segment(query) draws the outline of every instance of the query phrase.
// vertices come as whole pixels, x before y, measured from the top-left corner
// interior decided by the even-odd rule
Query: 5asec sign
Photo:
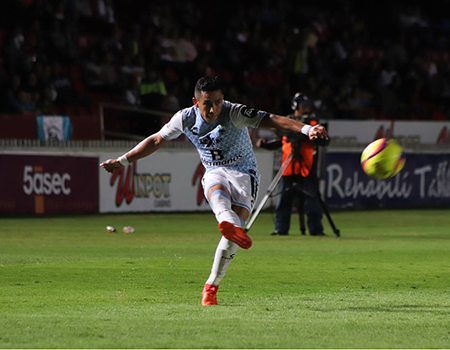
[[[35,213],[39,214],[50,213],[93,213],[98,212],[99,203],[98,188],[98,157],[92,157],[23,155],[19,154],[0,154],[0,194],[0,213]]]

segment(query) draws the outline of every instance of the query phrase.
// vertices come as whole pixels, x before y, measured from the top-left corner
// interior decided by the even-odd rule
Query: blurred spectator
[[[56,106],[54,102],[56,97],[54,91],[51,87],[48,87],[44,88],[43,93],[41,97],[41,99],[38,105],[38,108],[41,114],[46,115],[51,115],[55,114],[56,108]]]
[[[75,92],[71,78],[71,77],[67,70],[59,63],[53,63],[53,70],[51,78],[51,85],[49,86],[50,90],[54,89],[54,93],[51,94],[55,96],[54,101],[57,106],[81,106],[87,109],[90,105],[89,97],[88,99],[86,96],[80,96]]]
[[[138,77],[131,75],[127,77],[127,83],[124,95],[124,99],[127,104],[134,106],[138,106],[141,104],[140,97],[140,83]]]
[[[160,40],[160,44],[162,49],[162,52],[160,58],[162,61],[173,62],[178,61],[178,51],[177,53],[178,48],[177,43],[178,45],[179,35],[178,30],[174,28],[172,29],[166,28],[163,33]]]
[[[83,16],[90,17],[94,14],[93,13],[90,0],[74,0],[75,4],[75,8],[78,13]]]
[[[73,27],[69,23],[63,22],[57,19],[54,19],[51,32],[49,36],[50,46],[52,50],[51,52],[51,56],[61,62],[70,62],[75,61],[78,57],[78,49],[74,39],[76,35]]]
[[[123,34],[121,29],[117,24],[112,28],[111,35],[103,40],[102,45],[102,52],[109,52],[113,55],[115,63],[120,61],[124,53],[124,49],[122,41],[123,39]]]
[[[381,83],[382,85],[387,87],[392,85],[394,80],[398,75],[397,71],[395,70],[393,62],[389,60],[388,60],[384,62],[383,68],[381,72]]]
[[[181,108],[178,97],[177,96],[180,90],[177,84],[167,91],[169,91],[168,93],[163,100],[161,105],[161,109],[164,111],[171,112],[173,113],[177,111]]]
[[[54,18],[59,21],[63,22],[66,18],[65,9],[65,2],[63,1],[58,1],[57,3],[56,1],[56,5],[54,8]]]
[[[113,57],[111,53],[107,52],[104,56],[102,62],[99,58],[99,56],[94,49],[90,54],[90,58],[85,64],[85,79],[87,86],[93,89],[98,90],[102,89],[108,91],[112,91],[117,88],[118,79],[114,64],[113,63]]]
[[[33,20],[31,26],[30,30],[26,34],[26,40],[25,51],[31,54],[33,62],[40,62],[46,59],[47,55],[46,49],[47,49],[45,42],[45,35],[42,29],[41,23],[37,20]]]
[[[100,17],[105,20],[109,23],[114,23],[115,21],[115,14],[113,6],[112,0],[97,0],[97,10]]]
[[[152,109],[156,109],[160,108],[164,99],[167,94],[166,86],[163,80],[157,70],[149,68],[146,75],[141,83],[140,92],[142,106],[148,108]]]
[[[10,96],[10,102],[14,112],[24,115],[32,115],[36,108],[37,107],[34,105],[32,100],[32,96],[30,92],[24,89],[19,89],[16,94]]]
[[[25,83],[25,87],[32,95],[34,94],[38,94],[40,93],[40,89],[37,76],[35,73],[32,72],[28,75],[27,80]]]
[[[16,26],[13,31],[5,48],[4,55],[5,53],[5,61],[6,67],[10,73],[10,74],[21,73],[23,69],[24,62],[25,56],[24,48],[25,44],[25,39],[22,28],[20,26]]]
[[[182,62],[193,62],[196,58],[198,54],[197,50],[194,44],[193,45],[192,32],[187,28],[181,35],[177,43],[178,50],[177,51],[177,61]]]
[[[123,41],[123,51],[125,55],[129,55],[134,56],[138,55],[142,53],[141,34],[141,27],[138,23],[134,23],[129,31],[126,32],[128,33],[125,37]]]
[[[37,76],[40,89],[43,89],[52,85],[53,73],[53,66],[49,63],[42,64],[42,69],[40,69],[41,63],[38,63],[36,67],[38,67],[37,72],[38,70]],[[56,90],[55,93],[56,95]]]
[[[6,107],[5,112],[19,112],[21,111],[17,110],[17,106],[16,106],[19,93],[22,88],[22,80],[20,74],[16,74],[12,76],[7,93],[7,102],[8,106]]]
[[[125,55],[120,71],[121,75],[121,79],[126,85],[131,77],[135,77],[138,83],[141,82],[145,74],[144,62],[144,58],[142,55],[134,56],[132,59],[131,55]]]
[[[53,66],[51,80],[51,84],[54,88],[56,93],[56,98],[55,103],[58,105],[74,105],[74,93],[72,85],[71,79],[67,72],[60,63],[54,63]]]

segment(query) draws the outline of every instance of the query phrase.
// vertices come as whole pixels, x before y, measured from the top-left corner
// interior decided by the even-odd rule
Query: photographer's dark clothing
[[[313,183],[311,177],[305,178],[298,176],[283,176],[280,182],[280,188],[281,194],[276,209],[275,230],[282,235],[288,234],[290,227],[290,220],[292,208],[295,199],[298,198],[298,206],[302,205],[307,218],[307,223],[308,229],[311,235],[317,235],[323,233],[322,216],[322,207],[316,193],[316,188],[317,184]],[[314,197],[306,195],[301,189],[305,190],[308,193],[314,194]]]

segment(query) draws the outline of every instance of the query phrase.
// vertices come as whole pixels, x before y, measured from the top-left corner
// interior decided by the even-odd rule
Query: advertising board
[[[209,211],[210,207],[204,198],[201,180],[204,173],[204,169],[200,162],[198,154],[195,150],[177,150],[169,149],[159,151],[147,158],[142,159],[112,174],[103,171],[99,172],[100,192],[100,212],[142,212],[159,211],[163,212],[180,211]],[[273,152],[262,151],[256,153],[259,169],[261,173],[261,181],[259,195],[266,190],[273,176]],[[104,160],[117,157],[117,153],[102,153],[99,159]]]
[[[0,154],[0,213],[35,213],[39,214],[50,213],[97,213],[99,208],[98,187],[98,158],[92,157],[36,155]]]
[[[371,179],[362,171],[360,163],[360,152],[328,152],[325,176],[326,183],[325,200],[328,205],[333,208],[345,208],[349,207],[362,208],[383,208],[450,207],[450,153],[406,153],[406,161],[405,166],[401,172],[391,179],[382,181]]]

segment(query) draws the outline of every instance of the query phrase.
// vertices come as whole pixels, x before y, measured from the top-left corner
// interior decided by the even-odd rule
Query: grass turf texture
[[[42,218],[0,218],[0,348],[450,348],[450,216],[448,210],[335,212],[333,218],[343,235],[337,239],[326,225],[327,237],[299,236],[294,215],[290,237],[269,237],[273,227],[272,214],[262,214],[252,229],[253,247],[247,251],[239,250],[219,290],[219,307],[200,307],[200,293],[210,269],[219,235],[213,214],[163,215],[115,215]],[[137,228],[134,234],[106,233],[107,224],[120,228],[128,224]]]

